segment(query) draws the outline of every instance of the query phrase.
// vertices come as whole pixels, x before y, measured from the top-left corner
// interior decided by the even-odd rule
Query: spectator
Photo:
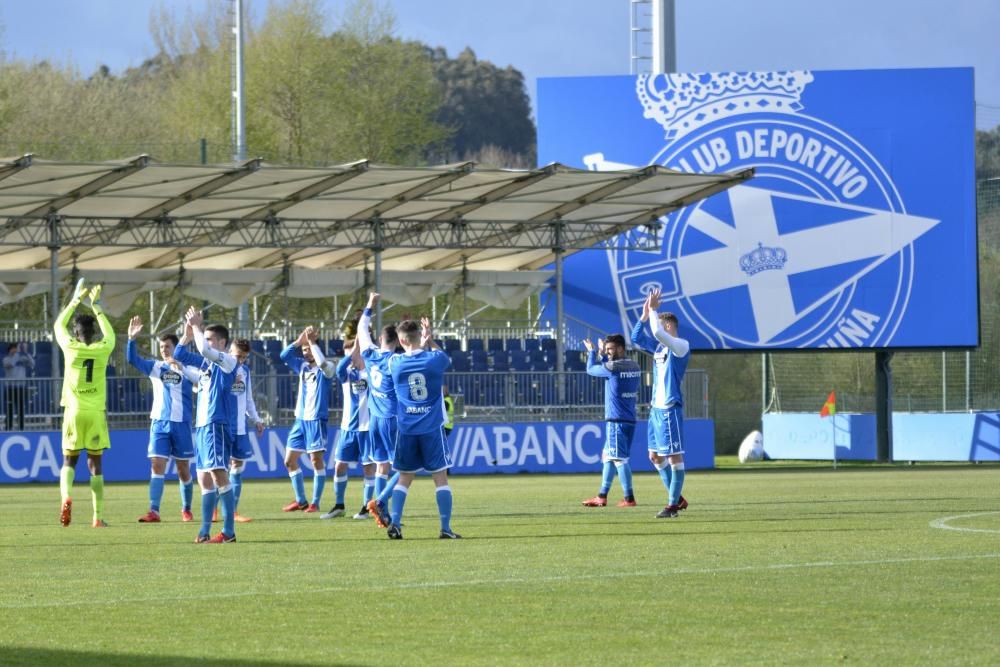
[[[27,351],[27,343],[12,343],[8,345],[7,353],[4,359],[4,368],[6,379],[5,405],[6,423],[6,431],[12,431],[14,418],[16,412],[18,420],[18,430],[24,430],[24,416],[28,385],[27,381],[29,370],[34,371],[34,360]]]

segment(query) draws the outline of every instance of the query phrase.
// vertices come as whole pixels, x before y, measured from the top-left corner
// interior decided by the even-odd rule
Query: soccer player
[[[583,501],[583,505],[589,507],[603,507],[607,505],[607,496],[617,470],[624,496],[618,507],[634,507],[636,503],[634,495],[629,457],[636,419],[636,405],[641,375],[640,367],[635,361],[625,357],[625,338],[620,334],[612,334],[604,341],[598,340],[597,346],[608,357],[606,362],[598,362],[597,351],[589,339],[583,341],[588,351],[587,372],[591,376],[605,378],[605,405],[606,441],[602,455],[603,467],[602,482],[598,495]]]
[[[374,473],[375,466],[371,461],[369,439],[370,414],[368,402],[369,390],[369,376],[361,355],[361,348],[356,340],[347,339],[344,347],[346,355],[337,365],[335,373],[343,392],[343,406],[341,426],[335,456],[335,506],[320,518],[331,519],[344,515],[349,464],[360,462],[364,464],[366,477]]]
[[[659,518],[677,518],[679,510],[687,509],[688,504],[681,493],[685,475],[683,453],[683,411],[682,380],[690,359],[690,347],[688,341],[678,337],[678,319],[672,312],[658,313],[660,290],[653,290],[647,296],[640,319],[634,326],[631,337],[633,344],[654,356],[653,390],[648,425],[648,441],[649,457],[659,473],[668,493],[667,506],[655,516]],[[651,336],[644,331],[644,323],[650,321]]]
[[[296,419],[288,437],[285,460],[295,498],[291,503],[283,507],[284,512],[299,511],[310,513],[318,512],[326,479],[326,473],[324,457],[327,447],[327,423],[329,407],[330,380],[335,374],[335,365],[326,359],[316,342],[318,333],[310,326],[305,329],[294,342],[281,351],[280,357],[289,368],[299,376],[298,397],[294,414]],[[302,470],[298,461],[305,451],[309,453],[314,470],[314,480],[312,502],[307,504]]]
[[[190,461],[195,457],[192,436],[192,386],[201,380],[198,368],[181,364],[172,357],[179,341],[176,335],[168,333],[159,337],[160,360],[144,359],[138,352],[136,339],[144,326],[141,317],[133,315],[128,326],[127,361],[150,379],[153,389],[153,402],[150,414],[150,433],[147,454],[151,464],[149,495],[149,511],[137,519],[141,523],[157,523],[161,521],[160,508],[164,487],[164,478],[168,462],[171,457],[175,460],[180,488],[182,522],[192,522],[193,481],[190,470]]]
[[[436,497],[440,518],[440,539],[456,539],[462,537],[450,529],[453,499],[446,472],[451,465],[450,453],[444,438],[442,393],[443,377],[452,360],[434,344],[429,320],[423,318],[420,323],[410,320],[400,323],[397,329],[404,353],[393,355],[389,361],[389,367],[397,392],[398,435],[393,466],[401,475],[391,496],[391,514],[382,503],[375,503],[381,523],[388,523],[387,536],[391,539],[402,539],[401,521],[405,502],[416,472],[424,469],[431,474],[436,487]]]
[[[224,325],[214,324],[203,328],[203,314],[192,306],[187,312],[185,334],[174,352],[174,358],[181,363],[200,367],[200,374],[195,420],[195,440],[199,483],[202,494],[202,524],[195,543],[227,543],[236,541],[235,524],[235,497],[227,471],[232,450],[233,426],[236,420],[232,388],[238,363],[235,357],[229,353],[229,331]],[[212,519],[217,504],[221,507],[222,531],[210,537]],[[198,353],[188,351],[184,346],[190,336],[194,341]]]
[[[115,336],[111,325],[99,303],[101,286],[97,285],[87,290],[82,277],[77,283],[70,301],[55,320],[54,334],[65,360],[65,375],[62,388],[61,405],[64,409],[62,436],[63,464],[60,473],[61,506],[60,523],[65,527],[71,523],[72,503],[71,493],[75,475],[75,467],[81,452],[86,450],[93,506],[93,528],[108,527],[103,518],[104,484],[102,466],[102,453],[111,446],[106,419],[106,370],[109,358],[115,346]],[[77,308],[85,298],[89,298],[89,306],[94,315],[80,314],[73,317]],[[72,317],[72,331],[68,328]],[[95,328],[100,328],[100,338]]]
[[[369,424],[369,444],[372,460],[376,467],[373,487],[369,486],[370,481],[366,469],[364,505],[355,518],[366,518],[377,515],[370,510],[376,498],[384,503],[388,503],[399,476],[396,472],[390,480],[389,473],[394,453],[397,434],[397,402],[394,384],[388,366],[388,360],[395,353],[399,343],[395,325],[383,326],[380,336],[380,347],[373,343],[369,330],[372,311],[381,296],[373,291],[358,324],[358,341],[368,374],[370,419]]]
[[[250,354],[250,342],[245,339],[236,339],[231,345],[230,354],[236,358],[238,363],[232,389],[236,407],[235,441],[231,457],[230,476],[233,485],[235,513],[234,518],[236,522],[245,523],[253,520],[248,517],[241,515],[238,510],[242,492],[242,479],[245,468],[245,462],[253,458],[253,451],[247,430],[247,420],[253,424],[258,438],[262,437],[265,426],[257,411],[253,396],[250,368],[247,362]]]

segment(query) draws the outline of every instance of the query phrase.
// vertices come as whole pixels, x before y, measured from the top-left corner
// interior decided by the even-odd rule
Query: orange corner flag
[[[836,405],[835,392],[831,391],[826,400],[820,412],[820,416],[823,417],[831,416],[836,414]]]

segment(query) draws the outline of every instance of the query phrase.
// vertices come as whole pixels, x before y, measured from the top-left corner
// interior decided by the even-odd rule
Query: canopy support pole
[[[373,220],[373,227],[375,242],[373,249],[374,253],[374,292],[382,295],[382,252],[384,248],[384,227],[382,219],[377,216]],[[375,325],[375,334],[374,339],[376,340],[380,337],[382,328],[382,302],[380,298],[375,307],[374,319]]]
[[[565,325],[563,291],[563,255],[566,249],[562,247],[562,223],[558,220],[555,224],[555,244],[552,249],[554,256],[556,288],[556,312],[557,319],[556,340],[556,370],[561,374],[564,370],[564,343]]]
[[[59,226],[59,216],[51,213],[47,218],[49,230],[50,270],[50,293],[49,302],[51,321],[54,328],[56,324],[60,309],[58,268],[59,264],[58,258],[60,249]],[[57,381],[61,376],[61,368],[60,364],[61,352],[58,345],[52,345],[52,377]],[[51,386],[53,405],[57,405],[62,384],[52,381]]]

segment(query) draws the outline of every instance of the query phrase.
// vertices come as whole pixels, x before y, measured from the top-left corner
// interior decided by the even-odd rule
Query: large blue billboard
[[[577,253],[565,259],[565,312],[604,331],[627,331],[638,316],[647,291],[658,286],[666,297],[663,308],[679,315],[682,333],[697,350],[977,346],[979,338],[974,161],[974,101],[972,68],[896,70],[751,72],[541,79],[538,84],[539,160],[603,170],[658,164],[686,172],[731,171],[754,167],[754,179],[661,219],[658,251],[615,249]]]

